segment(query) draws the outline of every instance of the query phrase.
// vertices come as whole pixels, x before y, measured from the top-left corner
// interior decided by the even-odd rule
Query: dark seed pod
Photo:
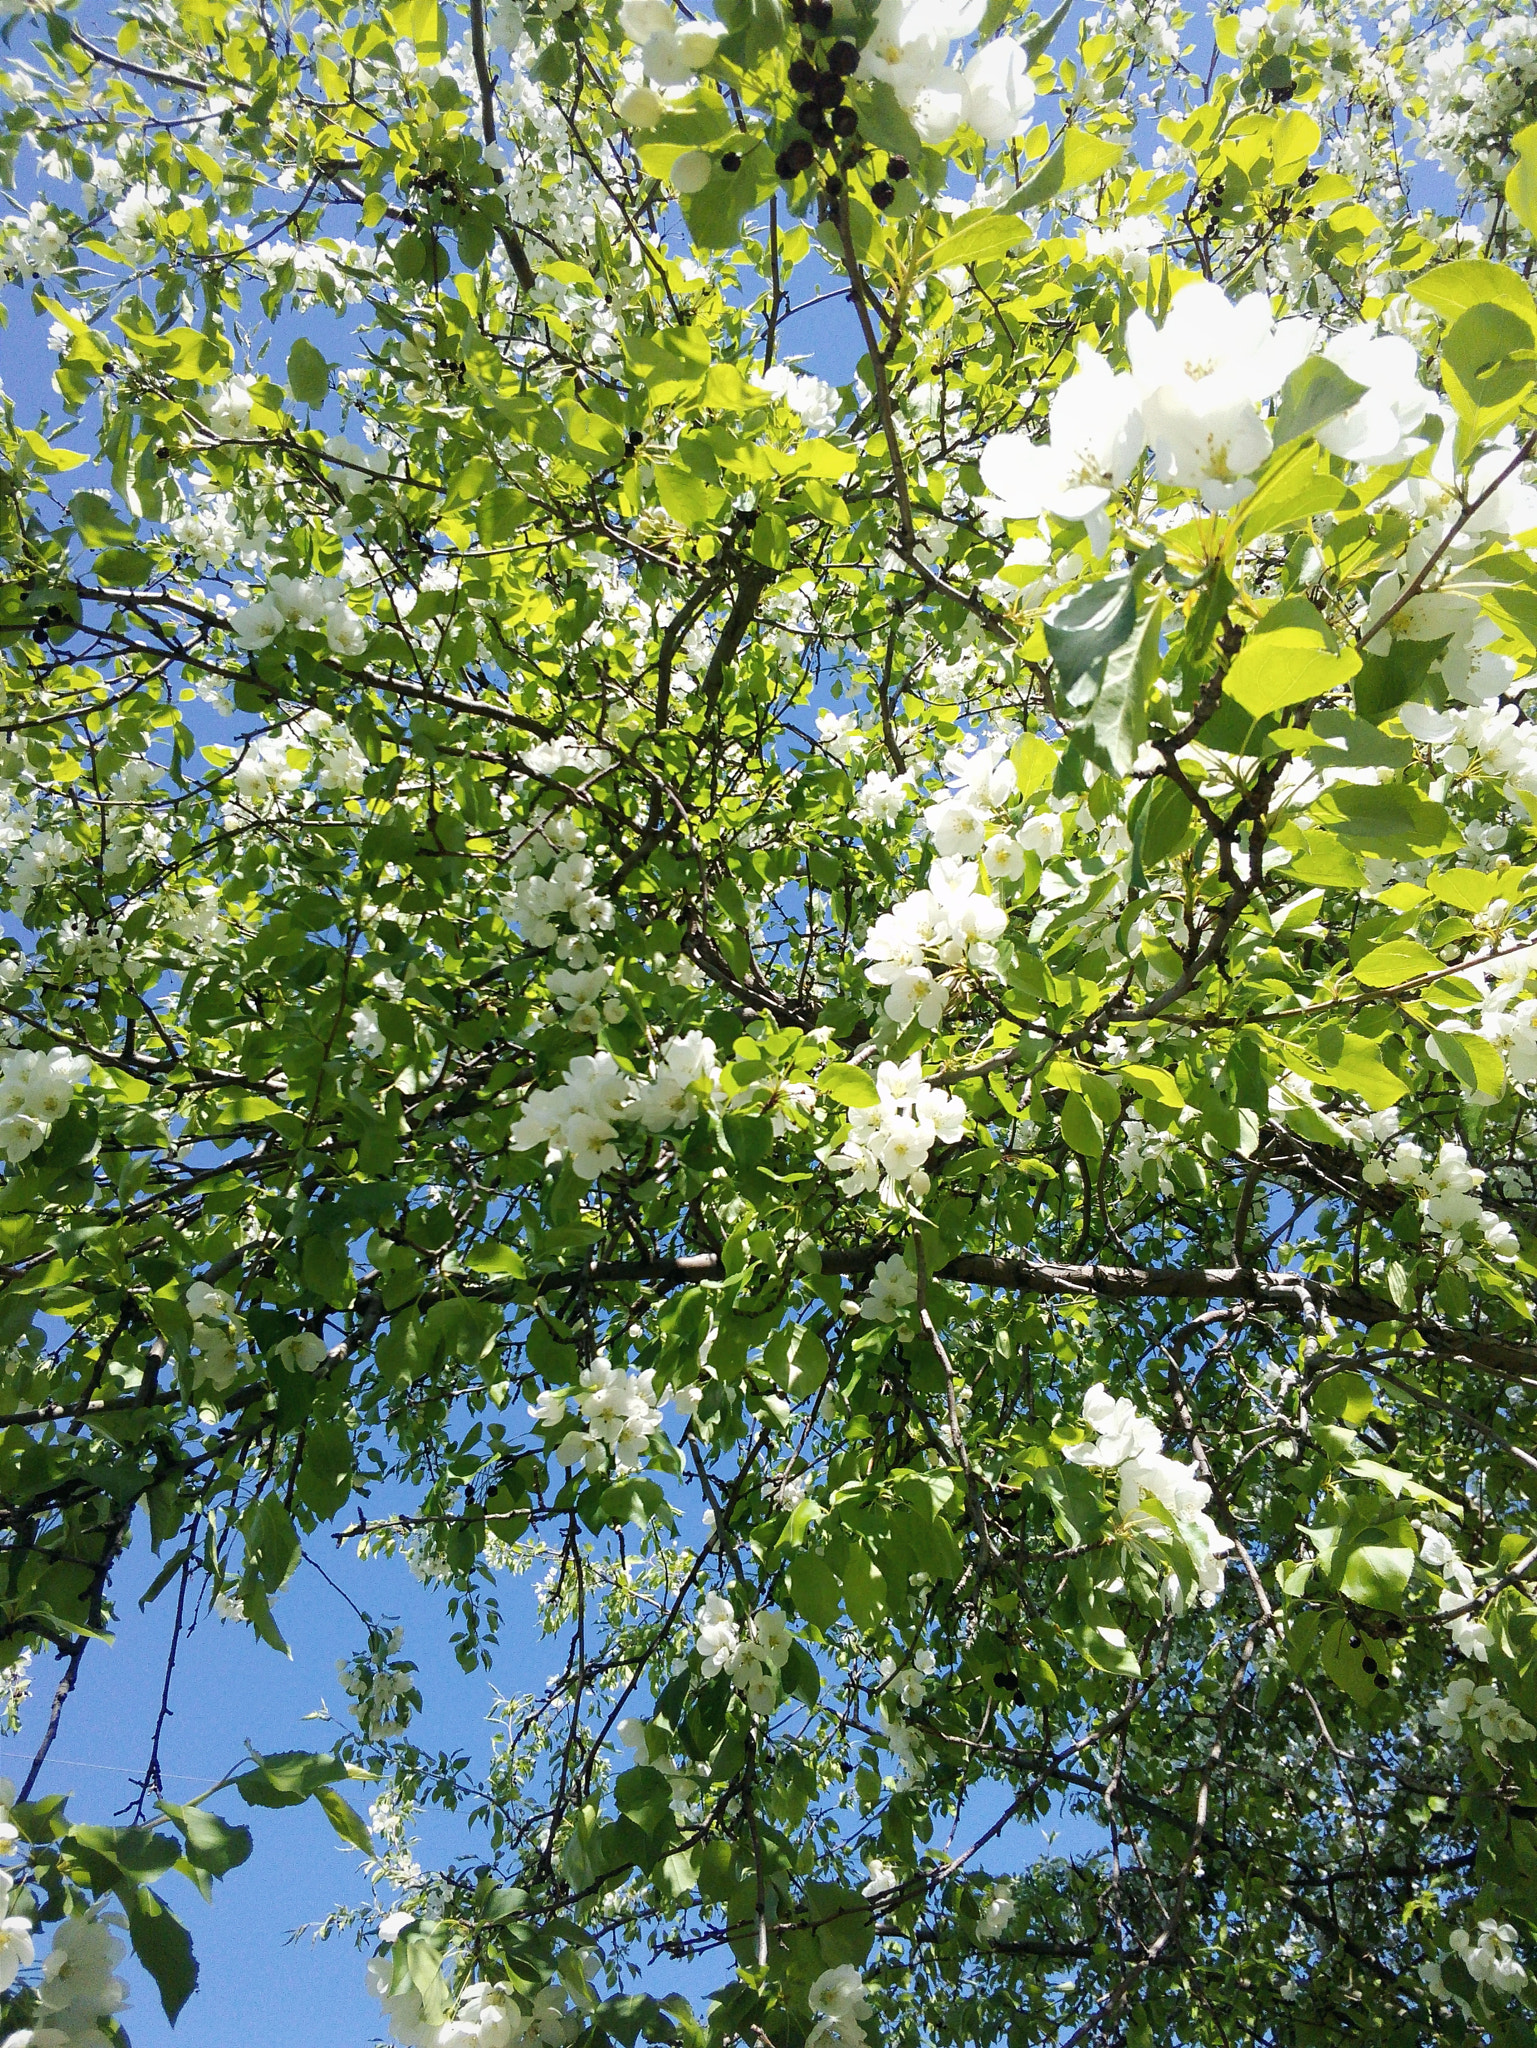
[[[743,160],[740,154],[734,151],[730,151],[722,154],[718,161],[720,170],[727,173],[734,173],[740,169]]]
[[[812,90],[818,76],[817,70],[813,63],[804,57],[797,57],[791,63],[788,71],[789,81],[793,89],[802,93],[808,93]]]
[[[894,187],[884,179],[872,185],[870,189],[870,199],[877,208],[883,210],[892,204],[896,196]]]
[[[819,74],[810,89],[810,97],[821,107],[828,110],[837,106],[845,99],[845,87],[841,78],[828,74]]]
[[[888,178],[895,183],[906,179],[910,174],[910,165],[905,157],[898,155],[888,157],[887,170]]]
[[[852,106],[845,104],[835,109],[830,117],[830,124],[833,132],[837,137],[848,138],[855,134],[858,127],[858,114]]]
[[[845,38],[834,43],[828,55],[829,67],[834,74],[843,77],[851,76],[857,70],[860,59],[860,52],[854,43]]]

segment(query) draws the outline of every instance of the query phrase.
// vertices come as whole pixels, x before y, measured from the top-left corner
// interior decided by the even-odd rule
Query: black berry
[[[845,86],[840,78],[827,74],[817,76],[809,92],[816,104],[826,109],[837,107],[845,98]]]
[[[815,151],[809,141],[798,138],[786,146],[776,159],[776,173],[782,178],[791,178],[807,169],[814,160]]]
[[[1374,1678],[1374,1683],[1377,1688],[1384,1690],[1389,1689],[1390,1681],[1386,1676],[1379,1674]]]
[[[815,130],[824,126],[825,121],[822,109],[813,102],[807,101],[797,107],[795,118],[799,125],[808,130]]]
[[[818,75],[815,67],[806,57],[798,57],[790,63],[788,74],[791,87],[798,92],[805,93],[812,91]]]
[[[830,123],[833,133],[837,136],[847,138],[856,133],[858,126],[858,115],[853,107],[845,104],[836,108],[830,117]]]
[[[725,173],[734,173],[741,168],[742,156],[733,150],[722,154],[719,160],[719,168]]]
[[[1376,1661],[1371,1655],[1365,1655],[1362,1659],[1362,1669],[1369,1674],[1376,1674],[1378,1669]]]
[[[910,165],[905,157],[898,155],[888,157],[887,174],[891,182],[900,182],[910,175]]]
[[[846,38],[834,43],[828,55],[829,66],[834,74],[844,77],[851,76],[858,68],[860,56],[857,46]]]
[[[843,191],[843,182],[841,178],[835,174],[827,178],[824,188],[825,195],[830,201],[836,199]]]
[[[1361,1646],[1361,1639],[1359,1634],[1352,1634],[1349,1639],[1349,1648],[1356,1649]]]
[[[824,33],[831,27],[833,10],[829,0],[810,0],[807,9],[807,19],[814,30],[819,33]]]
[[[895,199],[895,188],[888,182],[882,179],[870,187],[870,197],[873,204],[880,209],[888,208]]]

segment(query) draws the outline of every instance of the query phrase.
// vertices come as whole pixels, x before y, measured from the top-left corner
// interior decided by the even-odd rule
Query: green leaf
[[[710,368],[710,347],[707,335],[692,328],[677,328],[650,336],[639,336],[625,342],[624,355],[629,372],[644,385],[654,405],[668,404],[699,391]]]
[[[1445,964],[1420,943],[1407,939],[1397,939],[1369,951],[1357,962],[1353,971],[1356,979],[1364,985],[1373,988],[1397,987],[1426,975],[1443,972]]]
[[[185,1838],[187,1861],[218,1878],[247,1862],[252,1852],[253,1842],[250,1830],[245,1826],[228,1824],[216,1815],[197,1805],[175,1806],[162,1800],[159,1809],[180,1828]]]
[[[1019,213],[1044,204],[1059,195],[1095,182],[1118,163],[1124,152],[1123,145],[1070,127],[1049,154],[1008,201],[1009,210]]]
[[[734,1159],[746,1166],[761,1165],[773,1152],[774,1140],[772,1120],[767,1114],[727,1113],[722,1118],[722,1126],[727,1144]]]
[[[1505,201],[1530,236],[1537,237],[1537,123],[1520,130],[1511,140],[1517,161],[1507,177],[1504,188]]]
[[[1271,142],[1271,181],[1278,186],[1295,184],[1320,145],[1323,133],[1313,116],[1292,107],[1276,123]]]
[[[181,1853],[181,1846],[172,1836],[144,1827],[129,1828],[78,1826],[72,1832],[74,1841],[93,1855],[102,1857],[132,1878],[143,1880],[158,1877],[172,1868]]]
[[[1443,1030],[1430,1033],[1430,1045],[1466,1090],[1497,1099],[1504,1093],[1506,1077],[1503,1062],[1496,1048],[1480,1036]]]
[[[670,1781],[662,1772],[641,1765],[621,1773],[614,1782],[615,1805],[620,1813],[634,1820],[649,1833],[655,1833],[664,1827],[671,1816],[672,1789]]]
[[[1361,853],[1403,859],[1446,851],[1460,843],[1461,836],[1443,806],[1423,798],[1401,783],[1369,785],[1337,785],[1313,810],[1321,820],[1328,806],[1340,813],[1340,822],[1332,828]]]
[[[488,547],[502,546],[511,541],[522,531],[528,515],[528,501],[523,493],[509,486],[502,485],[490,489],[479,502],[476,515],[476,532],[482,545]]]
[[[1342,1618],[1333,1622],[1325,1631],[1319,1645],[1320,1660],[1326,1676],[1360,1707],[1367,1708],[1374,1706],[1379,1696],[1375,1674],[1366,1672],[1365,1661],[1369,1655],[1377,1663],[1376,1650],[1380,1647],[1370,1638],[1361,1636],[1349,1620]]]
[[[153,1891],[141,1885],[119,1894],[126,1909],[130,1939],[135,1955],[155,1984],[167,2019],[173,2024],[197,1986],[198,1971],[188,1930]]]
[[[370,1856],[374,1853],[373,1841],[365,1822],[353,1807],[330,1784],[316,1787],[312,1795],[338,1835],[365,1855]]]
[[[1296,703],[1314,700],[1346,685],[1361,666],[1355,650],[1332,652],[1317,632],[1307,626],[1281,625],[1267,631],[1264,622],[1246,639],[1230,669],[1224,685],[1225,692],[1256,720]]]
[[[798,1613],[813,1626],[825,1632],[833,1626],[841,1610],[841,1589],[839,1581],[826,1560],[817,1554],[804,1551],[796,1554],[788,1568],[786,1576],[790,1596]]]
[[[869,1108],[877,1106],[880,1100],[879,1090],[875,1081],[863,1068],[840,1062],[829,1062],[813,1078],[816,1089],[845,1108]]]
[[[287,360],[287,385],[295,400],[311,408],[318,408],[324,403],[328,393],[330,369],[326,360],[307,338],[300,336],[291,346]]]
[[[964,216],[956,226],[927,251],[920,266],[921,273],[934,273],[948,268],[973,266],[998,259],[1027,237],[1029,230],[1024,222],[1007,212],[983,210]]]
[[[299,1562],[300,1546],[298,1533],[291,1516],[274,1493],[261,1496],[246,1513],[241,1524],[246,1543],[246,1570],[267,1595],[281,1591]]]
[[[1386,1527],[1372,1527],[1351,1532],[1335,1547],[1326,1576],[1343,1597],[1360,1606],[1384,1612],[1401,1612],[1404,1593],[1415,1566],[1416,1548],[1413,1533],[1407,1521],[1399,1520]]]
[[[1347,411],[1366,394],[1366,387],[1355,382],[1325,356],[1308,357],[1286,380],[1273,429],[1273,440],[1277,447],[1310,434]]]
[[[1058,678],[1057,711],[1085,753],[1101,767],[1120,775],[1128,773],[1146,736],[1148,693],[1158,667],[1163,601],[1155,598],[1138,619],[1138,583],[1134,575],[1119,575],[1087,588],[1056,608],[1042,624]]]
[[[1104,1148],[1104,1128],[1085,1097],[1075,1092],[1070,1092],[1065,1096],[1061,1113],[1062,1137],[1070,1148],[1081,1156],[1096,1160],[1102,1156]]]
[[[117,546],[134,541],[138,530],[138,520],[125,519],[104,495],[83,491],[75,494],[70,501],[70,517],[84,544],[94,548]]]
[[[1061,4],[1042,22],[1021,39],[1028,59],[1031,63],[1047,49],[1052,38],[1067,18],[1074,0],[1061,0]],[[979,38],[979,47],[984,37],[989,38],[1002,26],[1010,11],[1008,0],[1003,0],[995,19]]]
[[[1147,888],[1147,868],[1159,866],[1184,847],[1195,815],[1190,798],[1170,777],[1158,776],[1142,787],[1128,812],[1128,825],[1131,841],[1130,884],[1134,894]]]
[[[1529,321],[1510,307],[1482,303],[1460,315],[1444,339],[1442,365],[1447,390],[1462,417],[1478,424],[1481,436],[1512,415],[1537,376],[1537,338]]]
[[[1234,531],[1238,544],[1246,544],[1266,534],[1284,532],[1303,525],[1316,514],[1332,511],[1340,505],[1346,494],[1346,486],[1332,475],[1327,458],[1312,440],[1304,439],[1278,447],[1257,475],[1254,489],[1233,515]]]
[[[269,1808],[279,1808],[301,1804],[323,1786],[332,1784],[347,1777],[346,1767],[331,1753],[283,1752],[259,1757],[254,1768],[239,1775],[233,1781],[234,1788],[248,1805]]]
[[[1504,265],[1481,258],[1464,258],[1425,272],[1409,284],[1410,295],[1452,324],[1472,308],[1483,306],[1502,307],[1523,322],[1532,337],[1537,339],[1537,306],[1528,287],[1516,273]]]
[[[1318,1385],[1312,1404],[1315,1413],[1354,1429],[1364,1423],[1374,1411],[1376,1404],[1370,1384],[1363,1375],[1352,1369],[1331,1374]]]

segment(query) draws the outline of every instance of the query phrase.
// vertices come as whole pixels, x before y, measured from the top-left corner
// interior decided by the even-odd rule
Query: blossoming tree
[[[1525,9],[1280,3],[1209,14],[1144,0],[1040,16],[1004,0],[719,0],[713,20],[655,1],[140,2],[117,17],[13,5],[2,93],[11,361],[46,332],[57,360],[1,409],[1,1634],[12,1710],[32,1677],[53,1701],[38,1766],[0,1799],[0,1998],[14,2048],[117,2044],[129,1945],[176,2016],[196,1979],[176,1900],[254,1853],[240,1811],[317,1801],[366,1863],[340,1918],[401,2048],[927,2045],[1532,2042],[1537,1902],[1537,1156],[1537,301],[1537,31]],[[531,1571],[560,1675],[502,1705],[483,1759],[436,1757],[412,1738],[432,1680],[387,1620],[363,1626],[331,1749],[264,1757],[179,1805],[150,1761],[134,1826],[39,1789],[39,1766],[127,1586],[283,1648],[283,1588],[325,1538],[408,1556],[449,1607],[461,1662],[498,1676],[503,1606]],[[435,1805],[461,1816],[461,1851],[423,1870],[412,1817]],[[834,315],[850,338],[847,382],[803,368]],[[1077,1815],[1072,1857],[1019,1846]]]

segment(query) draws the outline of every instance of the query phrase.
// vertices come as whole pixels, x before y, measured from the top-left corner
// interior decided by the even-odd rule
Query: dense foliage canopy
[[[1537,1920],[1537,933],[1537,303],[1537,24],[1524,9],[1281,0],[1209,16],[1151,0],[1039,16],[980,0],[728,0],[705,20],[658,0],[136,2],[111,20],[66,6],[12,14],[0,78],[1,264],[21,345],[54,349],[52,404],[0,403],[0,1251],[0,1663],[58,1698],[109,1635],[123,1581],[283,1649],[283,1587],[328,1532],[440,1588],[463,1665],[496,1673],[510,1580],[533,1572],[559,1676],[502,1704],[486,1757],[434,1754],[412,1738],[431,1681],[386,1619],[360,1628],[332,1749],[261,1758],[187,1805],[150,1774],[137,1828],[26,1785],[0,1787],[0,2005],[17,2048],[119,2044],[125,1936],[176,2014],[195,1979],[175,1900],[253,1853],[240,1810],[317,1800],[368,1865],[337,1917],[404,2048],[865,2048],[865,2044],[1531,2042]],[[1020,1823],[1086,1817],[1092,1850],[1023,1861]],[[845,384],[793,367],[835,317],[855,336]],[[462,1853],[421,1869],[412,1816],[458,1813]]]

